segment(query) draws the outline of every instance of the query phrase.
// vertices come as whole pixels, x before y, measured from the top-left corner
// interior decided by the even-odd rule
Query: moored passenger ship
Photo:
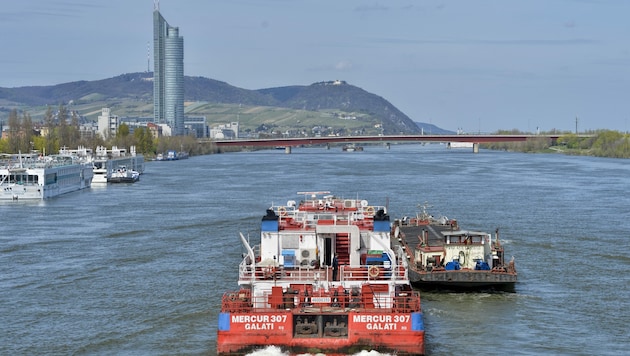
[[[402,248],[392,249],[390,243],[390,223],[385,206],[370,206],[366,200],[338,198],[327,192],[299,192],[305,198],[300,202],[290,201],[284,206],[271,206],[262,219],[259,245],[251,246],[246,236],[240,235],[247,252],[239,266],[239,289],[223,294],[216,348],[219,355],[241,355],[273,344],[290,353],[350,354],[364,350],[373,350],[401,355],[424,355],[424,328],[419,293],[412,290],[407,273],[407,261]]]
[[[82,161],[79,157],[69,155],[33,156],[27,155],[23,156],[5,155],[0,162],[0,200],[38,200],[50,198],[67,193],[91,187],[93,175],[92,162]]]

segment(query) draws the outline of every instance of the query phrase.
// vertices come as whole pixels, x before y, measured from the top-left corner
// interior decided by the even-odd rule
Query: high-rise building
[[[169,25],[159,12],[159,2],[155,2],[153,15],[154,37],[154,119],[157,124],[167,124],[171,129],[172,135],[184,135],[184,77],[183,54],[183,37],[179,36],[178,27],[173,27]]]

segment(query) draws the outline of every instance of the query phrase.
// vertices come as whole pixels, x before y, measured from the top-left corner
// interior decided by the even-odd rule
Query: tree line
[[[75,111],[69,110],[61,104],[55,112],[50,105],[46,111],[42,122],[34,123],[29,113],[25,112],[19,113],[15,108],[10,112],[8,117],[6,138],[0,139],[0,152],[9,153],[25,153],[34,151],[44,154],[56,154],[62,148],[76,149],[80,146],[90,148],[95,151],[98,146],[110,147],[115,146],[128,149],[132,146],[136,146],[136,152],[145,155],[154,156],[159,152],[165,152],[169,150],[184,151],[191,155],[206,153],[203,147],[199,145],[193,136],[180,136],[155,138],[148,127],[134,127],[133,132],[127,124],[120,124],[115,134],[110,137],[103,137],[100,133],[82,134],[80,130],[80,115]]]
[[[595,130],[578,135],[570,132],[564,133],[555,141],[545,137],[537,137],[529,139],[524,142],[513,142],[493,143],[483,144],[482,147],[490,149],[503,150],[521,152],[559,152],[574,155],[584,155],[600,157],[619,158],[630,158],[630,135],[628,134],[613,130]],[[500,131],[496,134],[527,134],[516,130],[510,131]],[[557,134],[557,132],[553,132],[550,134]]]

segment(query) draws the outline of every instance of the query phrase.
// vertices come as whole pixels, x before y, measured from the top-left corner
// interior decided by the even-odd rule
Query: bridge
[[[284,147],[287,153],[291,153],[291,147],[306,145],[329,145],[332,143],[376,143],[380,142],[388,144],[399,142],[452,142],[473,143],[473,152],[478,153],[479,143],[514,142],[523,142],[535,138],[548,138],[556,141],[561,135],[480,135],[398,135],[376,136],[337,136],[315,137],[289,138],[247,139],[221,140],[212,140],[211,142],[218,147],[240,146],[243,147],[251,146],[260,147]]]

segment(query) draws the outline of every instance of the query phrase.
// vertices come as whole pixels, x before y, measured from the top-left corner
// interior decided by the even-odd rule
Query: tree
[[[51,107],[49,105],[44,116],[44,124],[46,128],[45,142],[42,148],[45,154],[49,154],[58,151],[57,138],[56,128],[54,122],[54,115]]]
[[[71,113],[71,123],[69,129],[68,127],[69,133],[69,142],[68,146],[73,148],[78,147],[80,141],[79,120],[79,116],[77,112],[73,110]]]
[[[59,145],[62,147],[66,147],[70,144],[69,139],[70,141],[70,136],[67,121],[68,116],[67,109],[60,103],[58,111],[58,115],[57,115],[59,123]]]
[[[7,153],[9,152],[8,147],[8,140],[2,139],[0,137],[0,153],[7,152]]]
[[[146,154],[147,153],[155,153],[155,146],[152,135],[151,136],[150,130],[146,127],[139,127],[134,130],[134,139],[137,150],[140,153]]]
[[[594,155],[604,157],[614,157],[619,158],[624,157],[624,151],[626,146],[627,145],[623,143],[628,139],[624,139],[624,135],[618,131],[606,130],[599,133],[595,141],[592,146],[592,150]]]
[[[129,127],[127,124],[123,123],[124,124],[119,125],[116,136],[118,138],[125,138],[129,135],[130,131]]]
[[[20,126],[20,150],[23,152],[30,152],[33,148],[33,139],[34,135],[33,130],[33,125],[31,117],[27,112],[23,112],[21,121]]]
[[[10,111],[8,119],[9,132],[8,137],[8,151],[11,153],[18,153],[19,149],[20,141],[19,134],[20,128],[20,124],[17,111],[18,110],[14,109]]]
[[[41,136],[34,136],[32,141],[33,143],[33,147],[34,149],[39,151],[43,153],[46,148],[46,143],[47,141],[45,137]]]
[[[6,150],[11,153],[20,153],[18,152],[27,153],[33,149],[33,143],[34,135],[32,119],[28,113],[23,112],[21,118],[19,117],[16,109],[14,109],[9,112],[8,123],[9,128],[8,137],[6,144]]]
[[[115,140],[114,138],[114,143],[116,146],[123,147],[129,147],[131,144],[129,137],[130,131],[130,129],[128,125],[124,123],[123,123],[121,124],[120,124],[117,130]]]

